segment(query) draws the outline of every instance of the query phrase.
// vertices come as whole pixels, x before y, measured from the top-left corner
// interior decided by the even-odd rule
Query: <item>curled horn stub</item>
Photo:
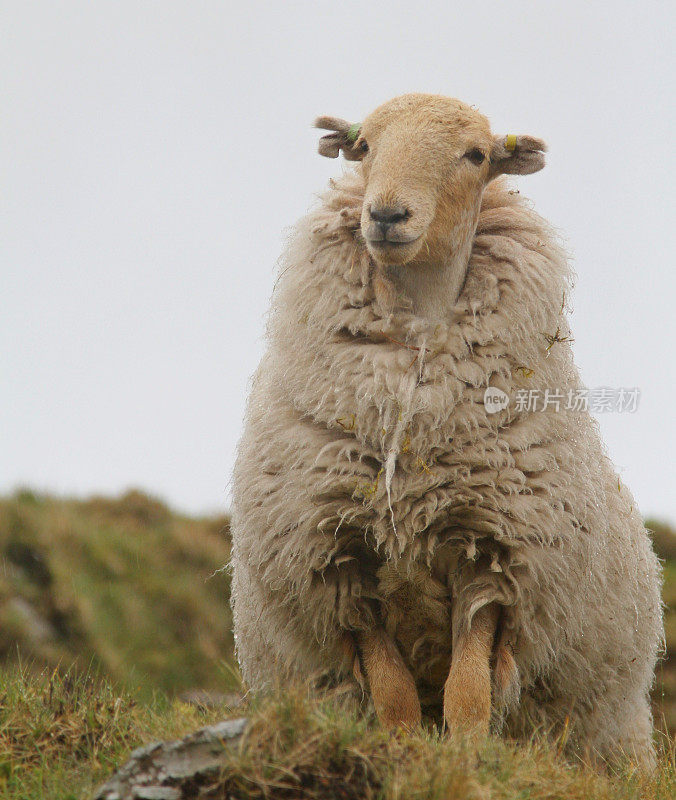
[[[354,161],[361,159],[361,153],[353,152],[353,147],[359,136],[360,123],[351,124],[343,119],[323,116],[315,120],[314,127],[331,131],[331,133],[321,137],[318,146],[318,152],[325,157],[337,158],[342,149],[345,159]]]

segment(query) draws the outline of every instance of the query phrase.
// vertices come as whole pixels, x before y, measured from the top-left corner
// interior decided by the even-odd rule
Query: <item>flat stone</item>
[[[245,731],[248,722],[246,718],[225,721],[202,728],[179,740],[164,742],[154,742],[133,751],[129,759],[95,794],[93,800],[186,800],[195,798],[195,781],[215,777],[225,762],[227,750],[236,743]]]
[[[134,792],[134,797],[138,800],[181,800],[181,793],[178,789],[171,787],[163,787],[147,787],[137,788]]]

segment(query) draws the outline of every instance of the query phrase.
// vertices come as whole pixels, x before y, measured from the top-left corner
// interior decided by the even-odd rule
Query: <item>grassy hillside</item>
[[[117,685],[147,696],[158,689],[173,694],[196,688],[223,691],[231,680],[233,645],[229,604],[229,576],[221,569],[229,557],[228,520],[224,518],[194,520],[174,514],[163,504],[135,491],[116,499],[93,498],[85,501],[58,500],[23,492],[0,502],[0,658],[51,667],[76,665],[79,672],[92,667]]]
[[[391,740],[374,725],[339,705],[292,696],[234,709],[238,680],[233,658],[227,572],[220,570],[229,557],[228,518],[190,519],[173,513],[163,504],[135,491],[118,499],[62,500],[21,492],[0,502],[0,798],[83,798],[138,745],[151,739],[174,737],[226,716],[252,715],[246,757],[236,753],[217,797],[450,798],[671,798],[675,795],[673,742],[661,734],[662,768],[658,777],[645,785],[634,775],[601,777],[563,763],[554,747],[517,748],[504,742],[486,742],[477,758],[433,732]],[[676,535],[668,526],[651,521],[657,550],[665,560],[665,594],[669,658],[659,666],[654,696],[658,727],[676,732]]]

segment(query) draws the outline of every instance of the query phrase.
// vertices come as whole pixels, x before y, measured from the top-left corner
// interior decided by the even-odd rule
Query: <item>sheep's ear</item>
[[[339,118],[327,117],[318,117],[314,123],[314,127],[333,132],[320,138],[318,152],[325,157],[337,158],[341,150],[347,160],[355,161],[363,159],[364,153],[360,148],[354,148],[360,134],[360,123],[352,124]]]
[[[524,135],[506,135],[508,136],[495,137],[490,156],[490,178],[496,177],[501,174],[530,174],[541,170],[545,164],[544,152],[546,151],[546,144],[540,139]]]

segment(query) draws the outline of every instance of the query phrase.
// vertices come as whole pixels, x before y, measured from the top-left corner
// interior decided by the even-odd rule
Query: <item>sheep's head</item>
[[[360,228],[368,248],[376,262],[384,266],[433,261],[442,263],[460,249],[466,249],[476,227],[483,189],[490,180],[503,173],[526,174],[538,171],[544,166],[544,142],[528,136],[493,136],[487,119],[476,110],[457,100],[434,95],[407,94],[385,103],[369,115],[362,124],[352,125],[340,119],[324,117],[317,120],[315,126],[334,131],[320,140],[319,153],[336,158],[341,150],[347,159],[361,161],[365,182],[365,193]]]

